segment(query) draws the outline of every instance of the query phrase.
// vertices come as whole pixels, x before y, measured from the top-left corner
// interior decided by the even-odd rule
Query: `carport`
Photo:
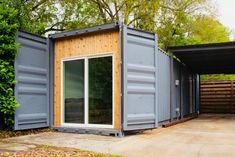
[[[180,46],[173,47],[169,47],[168,49],[172,54],[172,55],[176,57],[191,70],[194,74],[199,76],[205,74],[235,74],[235,42],[227,42],[223,43],[203,44],[198,45]],[[200,91],[200,90],[196,87],[193,89],[196,95],[196,97],[199,97]],[[200,111],[200,102],[198,105],[198,111]],[[200,77],[198,77],[199,79],[199,83],[197,84],[200,84]],[[197,104],[194,105],[197,106]]]

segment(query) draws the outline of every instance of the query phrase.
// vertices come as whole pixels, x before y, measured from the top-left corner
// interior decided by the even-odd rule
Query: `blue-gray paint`
[[[179,94],[181,93],[180,88],[180,84],[178,85],[175,84],[176,80],[180,80],[179,81],[181,80],[180,73],[180,66],[181,66],[179,62],[175,60],[174,59],[173,66],[174,70],[173,71],[173,87],[174,99],[172,103],[173,103],[172,106],[172,115],[173,113],[172,117],[175,118],[177,118],[176,109],[179,108],[180,108],[180,102],[181,104],[180,99],[181,95]]]
[[[197,105],[199,104],[198,100],[199,102],[198,97],[199,99],[198,95],[198,91],[197,93],[198,89],[197,87],[198,85],[197,86],[198,82],[197,79],[198,81],[198,75],[197,74],[193,74],[193,113],[197,113],[197,107],[198,109]]]
[[[158,116],[156,112],[158,112],[157,99],[157,94],[156,90],[157,82],[156,76],[157,68],[157,51],[156,47],[157,41],[156,35],[152,33],[148,33],[129,28],[125,26],[123,27],[124,34],[124,52],[123,61],[124,67],[123,72],[124,76],[124,80],[123,84],[124,88],[123,92],[124,100],[124,104],[123,117],[124,115],[123,124],[123,128],[125,131],[130,130],[146,129],[150,128],[154,128],[158,126]]]
[[[169,56],[161,50],[159,48],[158,55],[158,94],[158,114],[159,122],[166,121],[170,119],[170,56]]]
[[[119,25],[120,31],[120,49],[121,55],[120,67],[121,75],[120,77],[121,81],[120,85],[121,89],[121,114],[120,118],[122,122],[121,126],[123,131],[154,128],[158,127],[158,122],[168,121],[172,118],[176,118],[176,108],[180,108],[184,116],[190,114],[189,83],[189,77],[192,75],[185,66],[176,60],[173,61],[173,68],[171,72],[171,58],[157,47],[157,36],[153,33],[146,32],[130,28],[124,25]],[[53,112],[54,64],[54,50],[53,39],[48,39],[24,32],[19,32],[17,40],[21,45],[18,56],[15,62],[16,72],[16,79],[18,82],[15,87],[15,93],[16,99],[20,102],[21,106],[17,109],[15,119],[15,129],[18,130],[53,126],[53,120],[54,116]],[[193,81],[193,100],[194,104],[193,108],[197,111],[199,107],[199,77],[197,76]],[[179,80],[179,85],[175,86],[175,80]],[[117,29],[116,25],[109,29]],[[171,73],[174,74],[171,81]],[[58,38],[63,38],[59,34]]]
[[[185,66],[181,66],[181,74],[182,80],[181,78],[182,83],[181,81],[182,85],[182,90],[181,88],[182,92],[180,93],[184,94],[180,97],[184,100],[180,101],[183,103],[183,116],[190,114],[190,106],[189,91],[189,86],[190,80],[189,82],[190,73]]]
[[[122,23],[118,21],[113,23],[107,24],[99,25],[91,27],[78,30],[66,31],[58,33],[52,34],[49,35],[49,38],[52,39],[57,39],[70,37],[86,34],[91,33],[104,31],[118,29],[121,24]]]
[[[119,93],[120,91],[120,108],[119,112],[120,110],[120,115],[119,119],[121,123],[120,124],[120,129],[123,130],[123,124],[122,126],[123,118],[123,54],[124,50],[123,43],[124,39],[123,36],[124,38],[123,31],[123,24],[119,25],[119,39],[120,43],[119,41],[120,57],[120,68],[119,66],[120,74],[120,83],[119,85],[120,89]]]
[[[32,128],[49,127],[49,54],[47,50],[47,44],[46,39],[24,32],[19,31],[16,41],[21,44],[21,47],[19,48],[17,57],[15,61],[15,74],[17,83],[15,86],[15,96],[18,102],[20,103],[20,107],[16,109],[15,120],[15,130],[31,129]]]
[[[192,113],[196,113],[196,78],[197,78],[196,74],[191,75],[193,76],[193,78],[192,85],[193,83],[192,87],[193,93],[192,92],[193,96],[193,108]]]
[[[48,116],[50,120],[50,122],[49,126],[53,128],[54,126],[54,63],[55,65],[54,60],[54,44],[52,40],[48,38],[47,41],[47,53],[49,53],[49,83],[50,81],[49,86],[50,89],[49,94],[49,100],[50,98],[49,105],[49,114]]]

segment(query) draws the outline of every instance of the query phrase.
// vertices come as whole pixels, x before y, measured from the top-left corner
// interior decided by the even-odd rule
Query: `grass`
[[[92,152],[88,151],[84,151],[77,149],[60,147],[56,147],[45,145],[37,145],[37,147],[29,151],[19,152],[7,152],[1,153],[0,151],[0,157],[120,157],[122,156],[106,154]]]

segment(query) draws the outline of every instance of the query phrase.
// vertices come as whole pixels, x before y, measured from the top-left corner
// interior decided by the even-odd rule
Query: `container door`
[[[158,90],[159,94],[158,101],[158,111],[159,122],[163,122],[169,120],[170,118],[170,80],[171,82],[170,75],[170,56],[169,56],[160,50],[158,50],[158,85]]]
[[[17,84],[15,86],[15,96],[17,100],[20,104],[20,107],[16,109],[15,120],[15,130],[19,130],[37,128],[48,127],[49,125],[49,64],[49,54],[47,50],[47,43],[46,38],[39,37],[34,35],[23,32],[18,32],[18,36],[16,40],[20,44],[20,48],[19,48],[17,57],[15,61],[15,66],[16,70],[15,72]]]
[[[123,67],[123,93],[124,101],[123,128],[125,131],[130,130],[136,130],[143,129],[154,128],[158,126],[158,122],[157,89],[157,44],[156,46],[157,40],[156,35],[152,33],[143,32],[135,29],[128,28],[124,25],[123,34],[123,45],[124,43],[123,62],[124,66]]]

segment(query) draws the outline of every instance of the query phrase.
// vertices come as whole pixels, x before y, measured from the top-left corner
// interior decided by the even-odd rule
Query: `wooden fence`
[[[235,113],[235,81],[201,81],[200,97],[201,101],[200,110],[201,113]]]

